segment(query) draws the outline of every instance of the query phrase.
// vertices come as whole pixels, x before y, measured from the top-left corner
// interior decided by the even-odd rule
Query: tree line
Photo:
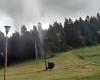
[[[47,30],[43,30],[41,27],[41,23],[37,28],[37,26],[33,26],[33,29],[29,31],[27,30],[27,26],[23,25],[21,28],[21,33],[20,33],[17,31],[15,31],[15,34],[14,32],[10,38],[9,36],[9,40],[8,45],[9,43],[8,50],[8,63],[18,62],[36,58],[36,48],[38,53],[37,55],[39,58],[43,56],[43,54],[44,52],[46,56],[50,56],[55,54],[56,53],[62,52],[70,50],[74,48],[78,48],[88,46],[96,45],[100,43],[100,14],[98,13],[97,12],[97,16],[88,16],[84,19],[83,19],[80,17],[77,21],[77,18],[74,22],[70,17],[69,19],[65,18],[65,20],[63,24],[60,22],[55,21],[53,24],[50,24],[48,29]],[[3,65],[4,58],[3,56],[5,44],[5,38],[4,34],[0,31],[0,65]]]

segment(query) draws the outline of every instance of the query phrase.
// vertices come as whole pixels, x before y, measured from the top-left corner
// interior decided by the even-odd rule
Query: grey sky
[[[70,16],[73,19],[80,17],[84,17],[83,18],[87,15],[96,15],[97,12],[100,12],[100,0],[0,0],[0,25],[1,27],[0,30],[4,31],[3,27],[1,26],[7,25],[12,25],[17,27],[13,27],[14,28],[18,30],[19,30],[20,27],[17,26],[21,26],[23,24],[27,24],[27,25],[31,24],[29,25],[35,24],[39,21],[42,22],[44,28],[48,27],[49,22],[50,23],[53,23],[53,21],[59,21],[63,22],[65,17],[69,18]],[[12,29],[13,32],[14,29]],[[29,29],[31,28],[30,26]]]

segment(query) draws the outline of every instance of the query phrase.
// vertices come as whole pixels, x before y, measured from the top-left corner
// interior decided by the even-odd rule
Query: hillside
[[[44,63],[43,60],[39,60],[35,62],[36,61],[30,61],[14,65],[15,66],[10,66],[8,69],[7,80],[100,80],[100,46],[95,46],[97,47],[93,46],[95,47],[85,48],[77,49],[72,51],[63,53],[58,55],[55,55],[57,56],[49,59],[48,60],[48,61],[53,62],[55,63],[55,67],[54,70],[48,71],[43,71],[44,67]],[[4,69],[0,70],[0,80],[3,80],[3,70]]]

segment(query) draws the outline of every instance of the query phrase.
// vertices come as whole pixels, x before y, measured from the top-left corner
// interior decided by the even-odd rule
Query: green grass
[[[100,80],[100,52],[99,54],[100,50],[100,46],[96,46],[96,47],[85,48],[73,50],[74,51],[67,52],[60,54],[53,58],[47,60],[50,61],[51,61],[55,63],[55,67],[54,70],[48,71],[43,71],[44,67],[44,63],[43,60],[39,60],[35,62],[34,61],[30,61],[14,65],[15,66],[10,66],[7,71],[7,80]],[[0,70],[0,80],[3,80],[3,70],[4,69]],[[77,56],[80,56],[84,58],[85,59],[81,59]]]

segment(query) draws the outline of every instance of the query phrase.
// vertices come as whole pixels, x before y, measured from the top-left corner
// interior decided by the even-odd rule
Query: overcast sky
[[[14,29],[20,30],[19,29],[22,24],[24,24],[28,25],[28,29],[32,28],[32,25],[36,24],[37,22],[41,22],[43,27],[43,28],[47,28],[49,24],[55,22],[53,21],[58,21],[63,22],[65,17],[68,18],[70,17],[71,18],[74,20],[76,18],[81,17],[86,18],[84,17],[88,15],[90,16],[92,16],[90,15],[95,16],[97,12],[100,12],[100,0],[0,0],[0,30],[4,32],[4,28],[2,27],[5,25],[11,25],[12,27],[11,33],[12,31],[13,33]],[[31,24],[31,28],[30,26]]]

